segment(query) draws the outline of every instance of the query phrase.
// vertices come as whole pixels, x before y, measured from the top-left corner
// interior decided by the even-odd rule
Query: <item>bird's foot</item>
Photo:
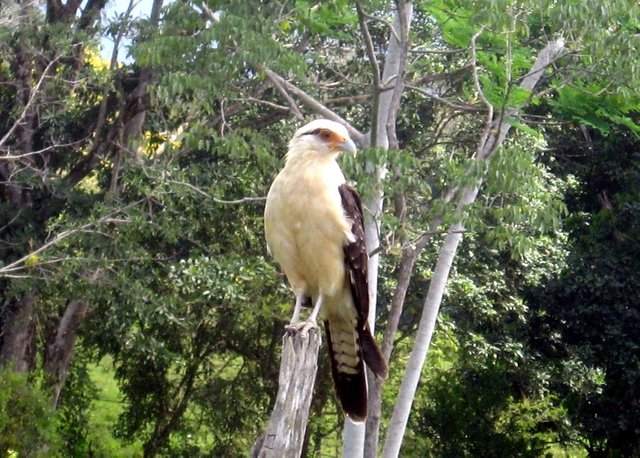
[[[285,329],[286,333],[290,334],[294,334],[298,333],[303,334],[308,333],[311,329],[318,328],[316,321],[310,320],[303,321],[294,323],[293,322],[286,326],[285,325]]]

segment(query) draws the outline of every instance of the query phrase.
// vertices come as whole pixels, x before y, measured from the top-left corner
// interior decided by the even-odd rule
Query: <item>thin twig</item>
[[[60,56],[57,56],[48,63],[38,81],[35,87],[32,89],[28,100],[24,107],[20,116],[13,124],[11,127],[0,140],[0,148],[2,148],[7,141],[13,134],[15,130],[22,122],[26,116],[32,105],[42,86],[43,85],[49,71],[58,60],[59,60]]]
[[[485,150],[486,143],[489,138],[493,122],[494,108],[492,104],[487,99],[483,91],[479,80],[478,73],[476,50],[476,40],[485,28],[481,27],[479,31],[474,34],[471,39],[472,72],[475,87],[478,95],[488,109],[487,112],[485,124],[476,153],[478,158],[480,158]]]
[[[37,151],[15,155],[8,155],[10,154],[0,156],[0,160],[20,160],[20,159],[35,155],[39,155],[54,149],[59,148],[63,148],[77,145],[89,139],[89,136],[76,141],[68,143],[51,145]]]
[[[58,234],[52,239],[33,251],[29,253],[17,260],[7,265],[0,268],[0,276],[4,276],[5,273],[21,269],[21,265],[34,256],[35,256],[72,235],[77,233],[86,231],[90,227],[102,222],[116,214],[133,207],[147,200],[146,197],[130,204],[102,217],[95,222],[88,223],[77,228],[66,230]]]
[[[481,108],[477,106],[468,104],[461,104],[450,101],[438,95],[434,92],[427,89],[420,88],[412,85],[406,84],[406,88],[417,92],[425,96],[443,104],[455,110],[474,113],[485,112],[486,110],[485,108]]]
[[[366,23],[366,18],[360,1],[355,2],[359,20],[359,24],[365,47],[366,52],[371,65],[374,82],[374,87],[378,89],[380,88],[380,69],[377,57],[376,56],[373,41]]]
[[[247,97],[239,100],[242,100],[240,101],[251,102],[261,104],[277,110],[280,111],[287,112],[291,110],[290,107],[285,106],[281,105],[265,100],[258,99],[253,97]]]
[[[400,38],[397,33],[393,26],[393,23],[391,22],[367,13],[363,13],[366,18],[374,21],[380,23],[389,28],[390,31],[394,36],[397,41],[401,41]]]
[[[471,48],[470,48],[472,59],[472,71],[474,83],[478,95],[483,102],[492,113],[493,111],[493,106],[488,100],[485,95],[483,91],[479,80],[478,71],[476,51],[476,41],[480,34],[483,32],[484,28],[482,26],[479,31],[474,34],[471,39]]]
[[[225,116],[224,107],[226,100],[227,99],[223,99],[220,103],[220,115],[221,119],[220,128],[220,136],[224,138],[224,131],[227,124]]]
[[[249,202],[261,202],[266,200],[266,197],[258,196],[251,196],[233,200],[228,200],[219,198],[212,196],[208,193],[202,189],[189,183],[175,180],[164,180],[168,183],[184,186],[201,195],[217,203],[222,204],[241,204]]]

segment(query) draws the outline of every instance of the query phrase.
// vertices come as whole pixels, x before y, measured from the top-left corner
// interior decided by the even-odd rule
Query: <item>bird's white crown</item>
[[[289,144],[289,150],[287,156],[288,160],[294,157],[308,157],[317,156],[318,159],[326,159],[335,158],[336,155],[343,151],[355,153],[356,147],[350,138],[349,133],[345,126],[337,122],[326,119],[317,119],[307,124],[296,131]]]

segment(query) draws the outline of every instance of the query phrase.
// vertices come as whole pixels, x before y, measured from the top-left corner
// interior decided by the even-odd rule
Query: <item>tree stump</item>
[[[317,369],[317,363],[319,348],[321,340],[319,327],[312,323],[303,323],[306,325],[297,329],[288,329],[283,338],[283,346],[279,378],[279,389],[273,410],[265,433],[255,442],[250,457],[271,458],[298,458],[302,450]]]

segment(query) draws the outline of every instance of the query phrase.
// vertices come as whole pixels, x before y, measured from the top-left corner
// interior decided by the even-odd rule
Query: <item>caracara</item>
[[[345,413],[354,421],[364,421],[367,411],[367,387],[363,360],[378,377],[386,377],[387,367],[371,333],[368,323],[369,302],[367,276],[368,255],[365,244],[362,207],[359,195],[346,181],[336,159],[341,151],[356,153],[356,147],[344,126],[336,122],[320,119],[311,122],[298,130],[290,141],[285,166],[274,180],[267,197],[265,212],[265,233],[269,249],[282,268],[295,295],[295,303],[291,326],[298,325],[302,306],[312,301],[314,306],[308,321],[314,322],[318,316],[324,323],[336,394]]]

